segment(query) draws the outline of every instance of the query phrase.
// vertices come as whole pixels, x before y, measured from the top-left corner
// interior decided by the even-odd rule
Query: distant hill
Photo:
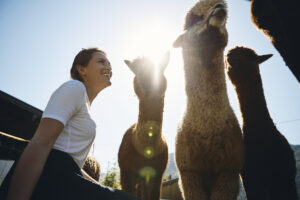
[[[165,176],[168,177],[170,174],[172,178],[171,179],[177,178],[178,176],[178,169],[177,169],[175,160],[174,153],[170,153],[169,156],[169,162],[167,168],[165,172]]]
[[[294,151],[296,160],[297,172],[296,181],[298,193],[298,194],[300,198],[300,145],[291,145],[291,146]]]
[[[179,177],[178,176],[178,172],[175,161],[174,154],[175,153],[170,153],[169,156],[169,163],[167,169],[166,169],[164,177],[169,177],[170,174],[172,179]],[[297,171],[296,182],[299,196],[300,194],[300,145],[291,145],[292,148],[295,154],[295,156],[297,164]],[[240,196],[239,194],[238,200],[245,200],[245,194],[242,187],[241,186]]]

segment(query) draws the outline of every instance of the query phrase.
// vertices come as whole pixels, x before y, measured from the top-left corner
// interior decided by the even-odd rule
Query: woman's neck
[[[91,105],[93,101],[99,93],[103,88],[97,88],[90,86],[87,83],[83,82],[83,83],[85,86],[86,90],[89,100],[89,101]]]

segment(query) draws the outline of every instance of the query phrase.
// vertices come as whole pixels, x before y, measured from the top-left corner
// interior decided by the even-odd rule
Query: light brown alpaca
[[[226,88],[224,68],[224,49],[227,44],[228,37],[225,25],[227,16],[226,2],[220,0],[201,0],[189,11],[186,17],[185,28],[185,33],[179,37],[174,43],[174,47],[182,47],[186,85],[187,104],[185,113],[177,134],[175,155],[176,159],[176,163],[180,173],[180,182],[183,195],[185,200],[231,200],[236,199],[239,192],[239,174],[243,166],[244,158],[244,153],[242,133],[237,120],[229,103]]]
[[[136,94],[139,99],[139,114],[137,123],[130,127],[125,134],[119,149],[118,160],[120,168],[120,172],[122,189],[128,192],[136,195],[140,197],[144,200],[159,200],[161,186],[162,176],[166,168],[168,157],[168,148],[164,137],[162,134],[162,126],[164,102],[164,97],[167,85],[166,79],[163,73],[169,61],[169,55],[166,55],[163,61],[160,63],[157,74],[155,76],[155,66],[149,59],[143,58],[139,58],[132,61],[125,61],[125,62],[135,75],[134,82],[134,89]]]

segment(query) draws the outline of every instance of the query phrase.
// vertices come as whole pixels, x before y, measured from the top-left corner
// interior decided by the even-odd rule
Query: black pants
[[[134,196],[123,191],[99,185],[88,180],[83,177],[81,171],[77,165],[72,158],[72,157],[65,153],[57,150],[52,150],[46,162],[45,166],[38,182],[31,197],[31,200],[118,200],[141,200]],[[5,200],[8,190],[10,180],[16,164],[18,162],[15,162],[5,179],[0,188],[0,199]]]

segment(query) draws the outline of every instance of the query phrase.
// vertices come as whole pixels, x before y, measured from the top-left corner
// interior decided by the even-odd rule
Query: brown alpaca
[[[166,168],[168,159],[168,148],[164,137],[162,133],[162,126],[164,102],[164,97],[167,85],[167,81],[163,73],[169,61],[169,54],[164,59],[160,64],[156,76],[155,73],[155,66],[149,59],[143,58],[139,58],[132,61],[125,61],[125,62],[135,75],[134,82],[134,89],[136,94],[139,99],[139,114],[137,123],[132,126],[126,131],[119,149],[118,160],[120,168],[120,172],[122,189],[128,192],[136,195],[140,197],[144,200],[159,200],[161,186],[162,176]]]
[[[101,180],[100,179],[101,170],[100,169],[100,165],[98,161],[93,157],[89,155],[86,160],[83,167],[83,170],[94,179],[97,181]]]
[[[298,52],[300,41],[300,33],[298,25],[299,23],[300,15],[298,6],[299,2],[298,0],[251,0],[251,19],[254,25],[268,37],[273,45],[277,50],[280,54],[284,60],[286,64],[299,82],[300,82],[300,69],[298,57]]]
[[[186,17],[185,28],[185,33],[179,37],[174,43],[174,47],[182,47],[182,51],[184,62],[187,102],[186,110],[181,125],[178,130],[176,141],[176,152],[175,150],[176,163],[179,170],[181,189],[186,200],[231,200],[236,199],[239,192],[239,174],[242,168],[244,159],[244,153],[242,133],[235,115],[229,103],[226,88],[224,68],[224,49],[227,44],[228,37],[225,25],[227,16],[226,3],[222,0],[201,0],[189,11]]]
[[[264,199],[281,200],[285,199],[292,200],[298,200],[297,196],[295,180],[296,174],[296,164],[293,151],[285,138],[276,128],[269,114],[264,95],[261,77],[259,71],[259,64],[271,57],[271,55],[265,55],[259,56],[251,49],[243,47],[235,47],[228,52],[227,57],[227,73],[236,90],[240,105],[243,121],[243,128],[245,147],[245,166],[242,172],[242,176],[245,189],[248,200],[266,200]]]

